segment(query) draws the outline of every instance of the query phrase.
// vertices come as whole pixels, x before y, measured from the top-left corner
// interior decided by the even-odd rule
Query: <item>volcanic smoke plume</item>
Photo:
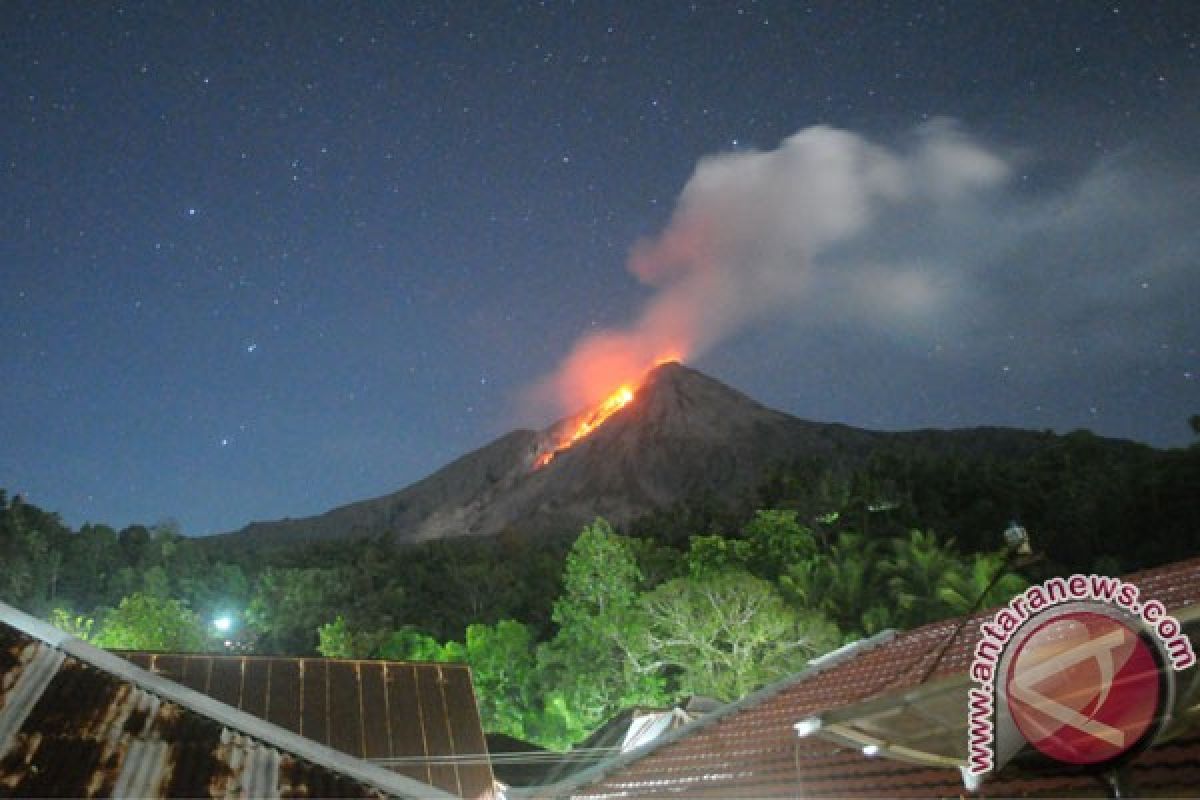
[[[773,151],[728,153],[702,158],[681,193],[669,225],[657,238],[636,242],[627,264],[631,272],[655,290],[638,317],[629,326],[592,333],[578,340],[560,367],[540,383],[536,396],[552,399],[564,413],[591,406],[625,383],[634,383],[658,361],[695,357],[742,328],[788,311],[801,314],[801,301],[814,292],[824,295],[856,294],[868,302],[902,311],[927,310],[939,300],[939,286],[917,270],[876,264],[848,272],[844,262],[823,256],[863,235],[882,214],[911,207],[933,214],[1006,180],[1010,168],[1003,159],[978,145],[950,121],[937,121],[916,129],[904,149],[889,149],[848,131],[819,126],[796,132]],[[821,296],[815,306],[838,299]]]

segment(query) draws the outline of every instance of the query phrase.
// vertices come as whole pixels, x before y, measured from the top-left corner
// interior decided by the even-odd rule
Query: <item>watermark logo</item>
[[[1113,577],[1075,575],[1030,587],[981,625],[970,676],[977,685],[969,689],[968,772],[978,776],[997,768],[1029,748],[1056,762],[1096,767],[1112,764],[1145,746],[1164,722],[1173,698],[1174,672],[1192,666],[1197,659],[1181,624],[1157,601],[1141,602],[1137,586]]]
[[[1163,698],[1160,663],[1150,643],[1123,621],[1092,611],[1075,611],[1057,615],[1037,627],[1015,650],[1004,678],[1010,716],[1026,741],[1049,758],[1073,764],[1093,764],[1111,761],[1133,749],[1157,720]]]

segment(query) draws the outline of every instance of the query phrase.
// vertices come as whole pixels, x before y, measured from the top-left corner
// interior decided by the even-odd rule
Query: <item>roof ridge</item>
[[[378,664],[404,666],[433,666],[443,668],[456,668],[469,669],[469,664],[461,661],[444,661],[325,657],[321,656],[295,656],[252,653],[229,653],[185,652],[165,650],[133,650],[116,649],[106,651],[123,657],[144,655],[152,657],[199,658],[238,660],[269,660],[295,662],[333,662],[347,664]]]
[[[886,630],[869,638],[853,642],[810,662],[804,670],[761,689],[740,700],[726,705],[644,746],[618,755],[579,772],[565,780],[544,786],[510,790],[510,796],[529,799],[570,794],[574,789],[599,782],[614,771],[653,754],[658,749],[692,735],[730,715],[750,709],[778,694],[834,667],[839,667],[884,645],[910,643],[923,637],[961,636],[963,631],[969,630],[972,622],[987,619],[1005,606],[1001,605],[966,615],[955,615],[904,631]],[[1175,574],[1188,574],[1200,569],[1200,556],[1116,576],[1122,580],[1134,583],[1140,583]],[[839,706],[864,701],[880,692],[876,691],[856,700]],[[924,652],[914,663],[929,655]]]
[[[664,747],[712,725],[731,715],[759,704],[804,681],[893,640],[897,634],[894,630],[888,629],[869,637],[851,642],[810,661],[803,670],[759,689],[743,698],[720,707],[646,744],[593,765],[560,782],[538,787],[510,788],[509,797],[526,798],[558,797],[580,786],[596,782],[614,770],[641,759]]]

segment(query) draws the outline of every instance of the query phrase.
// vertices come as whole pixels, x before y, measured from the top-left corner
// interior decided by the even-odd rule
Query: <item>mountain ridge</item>
[[[552,450],[587,411],[560,419],[541,431],[516,429],[458,458],[424,478],[387,495],[353,502],[310,517],[250,523],[239,530],[209,538],[237,537],[272,544],[392,535],[398,544],[465,536],[487,536],[510,530],[533,534],[575,530],[599,515],[619,525],[703,493],[729,499],[755,489],[769,468],[804,459],[858,464],[882,448],[917,441],[936,450],[985,455],[991,452],[1028,453],[1058,438],[1052,434],[1004,428],[875,432],[838,424],[812,422],[766,407],[736,389],[673,361],[649,371],[629,402],[588,435],[558,452],[543,467],[535,467],[538,457]]]

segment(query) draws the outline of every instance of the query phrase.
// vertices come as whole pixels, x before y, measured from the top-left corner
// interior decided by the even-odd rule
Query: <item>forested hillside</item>
[[[1200,553],[1200,447],[1168,451],[1134,447],[1119,452],[1087,433],[1076,433],[1035,454],[975,461],[924,451],[916,433],[909,445],[878,454],[860,468],[845,471],[810,463],[778,468],[738,502],[702,496],[614,532],[603,520],[578,530],[533,537],[514,530],[495,536],[398,546],[387,537],[286,547],[187,538],[168,523],[115,530],[99,524],[71,530],[54,514],[0,492],[0,598],[106,647],[181,650],[232,647],[264,653],[467,660],[472,664],[487,728],[558,747],[577,740],[615,711],[632,704],[659,704],[694,692],[731,700],[849,639],[890,627],[908,627],[968,610],[990,584],[985,603],[996,603],[1028,581],[1078,568],[1115,574]],[[1044,560],[1008,575],[1000,534],[1012,518],[1027,527]],[[231,617],[230,632],[212,625],[218,616]]]

